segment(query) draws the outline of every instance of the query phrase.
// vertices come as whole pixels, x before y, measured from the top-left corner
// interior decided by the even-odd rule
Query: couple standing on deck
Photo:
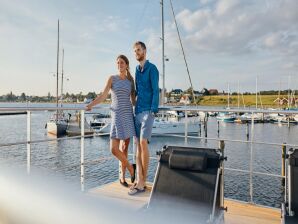
[[[136,136],[138,141],[136,158],[138,171],[137,174],[137,182],[130,187],[128,194],[133,195],[145,191],[145,187],[148,172],[149,158],[148,142],[151,137],[152,129],[155,115],[158,111],[159,97],[159,73],[155,65],[146,60],[146,45],[142,42],[138,41],[133,46],[136,59],[139,63],[135,72],[135,82],[129,71],[129,61],[125,55],[119,55],[117,58],[117,66],[119,74],[110,76],[102,93],[94,100],[86,106],[86,110],[91,110],[93,106],[104,101],[111,89],[112,104],[111,102],[111,114],[110,149],[113,155],[121,161],[122,165],[122,176],[119,181],[123,186],[128,187],[125,177],[125,171],[127,168],[131,176],[131,182],[134,183],[136,176],[136,164],[130,164],[127,157],[130,138]],[[135,107],[133,113],[133,105]]]

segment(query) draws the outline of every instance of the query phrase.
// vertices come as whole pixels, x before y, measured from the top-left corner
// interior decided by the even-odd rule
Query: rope
[[[179,29],[176,21],[176,18],[172,3],[172,0],[170,0],[170,3],[173,16],[177,32],[179,40],[183,55],[185,64],[186,66],[187,72],[189,79],[192,91],[193,99],[194,103],[195,102],[195,98],[193,86],[190,74],[189,69],[186,58],[182,42],[180,35]]]

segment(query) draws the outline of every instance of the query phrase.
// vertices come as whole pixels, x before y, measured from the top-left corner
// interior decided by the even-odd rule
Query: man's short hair
[[[133,47],[137,46],[135,45],[139,45],[143,48],[142,49],[146,50],[146,46],[145,43],[141,42],[142,41],[138,41],[134,43]]]

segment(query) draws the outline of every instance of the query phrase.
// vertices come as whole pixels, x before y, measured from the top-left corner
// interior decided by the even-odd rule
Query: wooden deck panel
[[[119,182],[112,182],[114,183],[107,184],[93,189],[89,191],[89,194],[93,195],[97,195],[102,197],[106,197],[116,201],[124,205],[128,205],[131,208],[137,210],[147,205],[147,204],[149,200],[151,189],[151,184],[147,184],[146,187],[146,192],[133,196],[128,195],[129,188],[126,188],[122,186]],[[126,183],[129,183],[128,179]]]
[[[280,224],[281,222],[281,214],[280,210],[272,208],[263,207],[263,206],[254,205],[242,202],[225,199],[225,204],[228,208],[228,212],[225,213],[225,223],[228,224]]]
[[[232,200],[225,199],[225,207],[228,207],[228,211],[224,214],[225,220],[225,224],[278,224],[281,222],[280,213],[280,209],[269,208],[265,207]],[[123,187],[119,182],[115,182],[92,189],[88,192],[90,195],[97,196],[106,197],[119,203],[126,206],[131,209],[136,210],[140,209],[146,206],[149,200],[151,189],[151,185],[152,184],[148,183],[146,192],[133,196],[128,195],[128,188]]]

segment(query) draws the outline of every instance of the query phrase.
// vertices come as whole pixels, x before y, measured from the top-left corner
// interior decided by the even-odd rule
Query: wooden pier
[[[279,209],[266,207],[233,200],[225,199],[224,206],[229,208],[228,209],[224,216],[225,224],[281,224],[281,213]],[[146,207],[149,200],[151,189],[152,184],[148,183],[147,185],[146,192],[133,196],[128,195],[128,188],[123,187],[118,181],[95,188],[92,189],[87,193],[94,196],[106,197],[123,205],[130,209],[135,210],[141,209]]]
[[[0,116],[15,115],[20,115],[27,114],[27,111],[8,111],[6,112],[0,112]]]

